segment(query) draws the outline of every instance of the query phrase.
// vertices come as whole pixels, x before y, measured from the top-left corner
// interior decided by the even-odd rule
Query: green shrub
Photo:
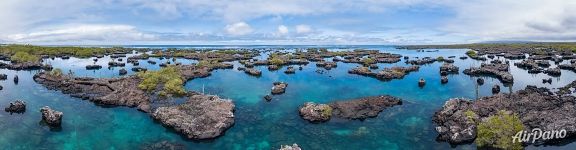
[[[324,108],[320,109],[322,110],[321,115],[327,117],[331,117],[333,109],[331,109],[333,108],[327,105],[325,105]]]
[[[35,62],[39,61],[39,58],[36,56],[30,54],[26,52],[16,52],[15,54],[11,56],[11,60],[18,62]]]
[[[159,87],[163,87],[159,94],[163,96],[170,94],[177,96],[182,96],[186,94],[186,92],[183,87],[184,82],[182,76],[177,68],[173,66],[168,66],[157,71],[153,71],[141,72],[136,75],[142,79],[143,79],[141,83],[137,87],[148,92],[152,92]]]
[[[513,143],[512,137],[517,133],[524,129],[524,126],[519,118],[516,114],[512,114],[502,110],[496,114],[487,118],[486,120],[481,122],[478,126],[477,132],[478,134],[476,141],[477,147],[490,147],[502,149],[521,149],[523,148],[520,142]]]
[[[438,58],[437,56],[437,61],[444,61],[444,57],[440,56]]]
[[[58,68],[56,68],[49,72],[50,75],[55,76],[62,76],[63,74],[62,70]]]
[[[279,65],[277,66],[284,64],[284,61],[283,60],[276,57],[275,57],[271,59],[270,62],[270,63],[274,65]]]
[[[470,50],[466,52],[466,56],[467,55],[470,57],[476,57],[477,55],[477,53],[475,51],[471,50]]]
[[[375,60],[371,58],[365,58],[363,59],[362,60],[363,64],[367,66],[371,64],[374,64],[375,62]]]

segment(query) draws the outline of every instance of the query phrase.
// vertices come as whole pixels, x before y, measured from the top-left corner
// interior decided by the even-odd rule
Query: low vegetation
[[[466,52],[466,56],[467,55],[470,57],[476,57],[477,56],[477,52],[472,50],[470,50]]]
[[[525,128],[518,116],[509,112],[501,110],[496,114],[479,123],[477,131],[478,135],[476,141],[477,147],[487,148],[510,149],[524,149],[519,141],[514,143],[512,137],[518,132],[519,132]]]
[[[32,55],[27,52],[26,52],[21,51],[17,52],[13,55],[12,55],[10,59],[13,61],[24,63],[22,62],[38,62],[40,60],[38,56]]]
[[[158,89],[161,89],[158,94],[161,96],[182,96],[187,93],[183,87],[184,82],[182,76],[177,68],[173,66],[168,66],[157,71],[153,71],[141,72],[136,75],[144,80],[137,87],[148,92],[154,92]]]

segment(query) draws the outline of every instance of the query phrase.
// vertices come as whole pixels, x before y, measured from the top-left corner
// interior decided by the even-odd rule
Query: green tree
[[[502,149],[523,149],[520,141],[513,142],[512,137],[517,133],[523,130],[524,126],[521,121],[517,114],[515,114],[502,110],[496,114],[487,118],[478,125],[478,135],[476,141],[477,147],[490,147]]]

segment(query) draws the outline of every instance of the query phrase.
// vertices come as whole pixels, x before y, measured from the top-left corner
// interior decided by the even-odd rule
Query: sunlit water
[[[460,69],[460,74],[450,75],[448,84],[441,85],[439,69],[442,63],[435,63],[422,66],[418,72],[413,72],[401,79],[386,82],[371,78],[347,73],[348,70],[359,65],[339,62],[337,68],[318,73],[314,62],[293,74],[284,74],[285,67],[277,71],[269,72],[265,66],[256,67],[264,72],[261,77],[253,77],[235,69],[240,66],[236,61],[234,69],[213,71],[210,77],[192,80],[186,83],[186,89],[218,95],[233,100],[236,106],[235,117],[235,125],[218,138],[210,141],[189,141],[151,119],[148,115],[133,108],[121,107],[106,108],[63,94],[58,91],[50,91],[31,80],[36,71],[20,71],[0,70],[1,73],[8,74],[9,79],[0,82],[4,89],[0,93],[0,106],[4,107],[13,100],[20,99],[27,102],[27,112],[23,114],[11,114],[0,111],[0,149],[135,149],[145,145],[165,140],[185,145],[188,149],[277,149],[281,145],[296,143],[306,149],[476,149],[474,144],[452,147],[446,143],[435,141],[436,133],[431,119],[435,111],[439,110],[448,98],[461,97],[474,99],[478,96],[491,96],[491,87],[495,84],[501,85],[502,92],[506,93],[522,89],[527,85],[536,85],[541,87],[556,88],[563,86],[574,80],[576,76],[574,72],[562,70],[562,77],[553,77],[543,74],[532,75],[523,70],[511,65],[511,70],[515,79],[514,85],[510,88],[502,86],[501,82],[495,78],[485,77],[485,85],[476,86],[476,78],[463,74],[463,70],[472,66],[479,66],[481,62],[470,59],[462,60],[458,59],[467,50],[441,50],[437,52],[418,52],[410,50],[397,50],[388,46],[364,46],[363,48],[375,49],[412,57],[421,57],[456,56],[455,63]],[[386,109],[377,117],[362,121],[333,119],[328,122],[320,124],[312,124],[300,118],[297,110],[300,105],[309,101],[323,103],[354,98],[386,94],[404,99],[403,105]],[[95,63],[92,59],[83,59],[71,58],[67,60],[56,59],[44,61],[67,72],[72,71],[77,76],[104,77],[118,77],[118,68],[106,68],[110,58],[105,57],[96,62],[105,68],[95,71],[86,71],[84,66]],[[64,113],[62,129],[58,131],[52,131],[48,128],[39,124],[41,117],[39,110],[42,106],[49,106]],[[272,101],[266,102],[262,97],[269,93],[272,83],[277,81],[287,82],[289,85],[285,94],[274,96]],[[140,66],[153,70],[159,69],[159,64],[168,60],[150,59],[159,63],[151,66],[144,60],[140,60]],[[529,149],[562,148],[568,149],[576,147],[573,143],[560,147],[528,147]],[[381,67],[408,66],[403,61],[393,64],[377,64]],[[423,77],[427,82],[425,87],[419,88],[416,81]],[[553,78],[553,84],[541,84],[544,78]],[[178,58],[177,62],[188,64],[197,62]],[[17,85],[11,80],[16,74],[21,78]],[[127,64],[126,69],[132,74],[132,64]],[[266,58],[265,53],[258,58]]]

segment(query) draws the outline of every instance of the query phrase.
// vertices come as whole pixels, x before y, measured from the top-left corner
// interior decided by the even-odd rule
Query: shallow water
[[[133,108],[121,107],[106,108],[54,91],[48,90],[31,79],[36,71],[18,71],[0,70],[3,74],[8,74],[10,80],[0,81],[0,85],[4,86],[4,90],[0,91],[0,106],[5,107],[10,101],[21,99],[27,102],[27,112],[23,114],[9,114],[4,111],[0,112],[0,149],[135,149],[143,145],[165,140],[182,144],[191,149],[277,149],[281,145],[296,143],[305,149],[476,149],[474,144],[452,147],[446,143],[435,141],[436,134],[431,119],[435,111],[440,109],[446,100],[455,97],[474,98],[491,95],[491,87],[495,84],[501,85],[504,93],[521,89],[528,85],[552,88],[562,87],[576,78],[575,72],[562,70],[562,77],[551,77],[544,74],[532,75],[523,70],[510,65],[515,81],[511,88],[503,87],[501,82],[495,78],[485,77],[485,85],[476,86],[476,78],[465,75],[461,71],[472,66],[479,66],[481,62],[470,59],[461,60],[457,57],[464,56],[465,50],[441,50],[437,52],[419,52],[408,50],[398,50],[388,46],[358,46],[373,49],[414,57],[456,56],[454,64],[460,67],[460,74],[450,75],[448,84],[440,84],[439,68],[442,63],[436,63],[422,66],[418,72],[413,72],[401,79],[386,82],[371,78],[347,73],[349,69],[359,65],[338,62],[338,67],[320,74],[315,72],[317,68],[313,62],[294,74],[284,74],[285,67],[277,71],[269,72],[265,66],[256,67],[264,72],[261,77],[250,76],[236,69],[239,65],[236,61],[234,69],[213,71],[210,77],[192,80],[186,83],[186,89],[218,95],[233,100],[236,106],[235,117],[235,125],[221,137],[208,141],[190,141],[154,122],[148,115]],[[299,118],[297,108],[305,102],[312,101],[321,103],[384,94],[395,96],[403,99],[405,104],[384,110],[378,117],[362,121],[333,119],[327,123],[313,124]],[[71,70],[77,76],[104,77],[118,77],[118,68],[106,68],[109,56],[98,60],[104,68],[96,71],[85,71],[85,65],[94,63],[91,59],[79,59],[73,58],[66,60],[58,59],[44,61],[65,71]],[[39,110],[45,104],[64,113],[62,129],[58,131],[53,131],[39,124],[41,117]],[[273,82],[277,81],[283,81],[289,84],[285,94],[273,96],[272,102],[263,101],[263,96],[269,93]],[[142,59],[139,66],[154,70],[159,69],[158,64],[167,60],[150,59],[159,63],[152,66]],[[563,146],[527,147],[531,149],[563,148],[568,149],[576,147],[573,143]],[[379,67],[408,66],[403,61],[393,64],[379,64]],[[419,78],[424,78],[427,82],[425,87],[419,89],[417,82]],[[20,81],[16,86],[11,80],[16,73],[20,77]],[[541,84],[543,78],[553,78],[553,84]],[[196,62],[178,58],[177,62],[188,64]],[[131,73],[132,64],[127,64],[126,69]]]

